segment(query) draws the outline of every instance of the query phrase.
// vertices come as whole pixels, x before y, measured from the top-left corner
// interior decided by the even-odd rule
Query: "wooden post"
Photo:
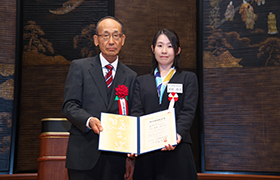
[[[51,180],[55,179],[64,180],[68,180],[67,170],[65,167],[66,153],[68,141],[69,133],[67,132],[70,127],[70,123],[66,119],[62,118],[49,118],[45,119],[42,119],[42,134],[39,136],[40,140],[40,145],[39,158],[37,159],[38,163],[38,180]]]

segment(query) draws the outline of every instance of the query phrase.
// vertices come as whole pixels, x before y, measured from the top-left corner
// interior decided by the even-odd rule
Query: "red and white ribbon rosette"
[[[168,96],[168,100],[170,101],[169,106],[168,110],[169,109],[172,109],[173,108],[175,103],[178,99],[178,94],[174,92],[171,92]]]
[[[117,89],[116,87],[115,89],[116,93],[116,97],[115,100],[118,100],[119,106],[119,114],[122,115],[128,115],[128,106],[127,102],[128,98],[127,99],[128,93],[128,88],[124,85],[118,85]]]

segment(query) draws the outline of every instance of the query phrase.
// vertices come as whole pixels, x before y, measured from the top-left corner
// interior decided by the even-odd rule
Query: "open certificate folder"
[[[101,113],[101,124],[104,130],[100,132],[99,139],[99,150],[107,151],[138,154],[138,155],[163,148],[166,144],[176,145],[177,143],[176,129],[175,112],[174,108],[170,110],[166,110],[146,115],[140,117],[128,116],[106,113]]]

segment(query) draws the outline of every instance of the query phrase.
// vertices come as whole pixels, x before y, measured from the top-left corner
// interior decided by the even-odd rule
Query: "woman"
[[[134,174],[133,180],[197,180],[197,174],[190,145],[191,145],[190,130],[195,114],[198,97],[198,85],[196,76],[194,73],[185,71],[180,71],[179,64],[179,59],[181,50],[178,37],[174,31],[166,29],[158,31],[154,38],[151,48],[153,53],[153,61],[152,59],[153,70],[151,74],[144,75],[137,78],[131,112],[131,115],[135,116],[139,116],[156,112],[170,108],[169,107],[169,100],[168,96],[172,93],[167,92],[167,86],[172,85],[182,85],[181,91],[174,92],[178,95],[178,99],[174,104],[176,116],[177,142],[177,146],[172,146],[168,143],[163,149],[139,155],[136,159]]]

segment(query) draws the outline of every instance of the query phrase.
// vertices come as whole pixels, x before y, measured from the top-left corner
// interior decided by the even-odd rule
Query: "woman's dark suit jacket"
[[[77,170],[89,170],[93,168],[97,162],[101,153],[98,149],[98,140],[99,136],[93,132],[93,131],[86,127],[86,122],[89,117],[97,117],[99,120],[101,112],[105,112],[119,114],[119,108],[118,101],[115,100],[116,95],[115,88],[119,85],[125,85],[129,90],[129,104],[132,98],[133,89],[137,75],[137,74],[119,61],[117,69],[110,92],[106,84],[102,70],[99,55],[96,56],[72,61],[65,84],[64,95],[64,100],[62,110],[63,115],[71,122],[72,126],[71,126],[67,152],[66,159],[66,168]],[[115,153],[111,153],[111,156],[110,160],[113,167],[120,173],[124,173],[125,167],[125,155]]]
[[[198,84],[196,75],[191,72],[184,71],[180,72],[176,72],[171,79],[169,83],[183,84],[183,93],[177,93],[179,97],[174,106],[176,114],[176,123],[177,133],[181,135],[183,142],[191,143],[190,130],[195,114],[197,105],[198,97]],[[168,109],[169,103],[167,89],[166,87],[161,104],[159,104],[159,98],[157,93],[157,89],[155,80],[154,75],[150,74],[139,76],[137,79],[135,86],[131,115],[138,116],[155,112],[163,110]]]

